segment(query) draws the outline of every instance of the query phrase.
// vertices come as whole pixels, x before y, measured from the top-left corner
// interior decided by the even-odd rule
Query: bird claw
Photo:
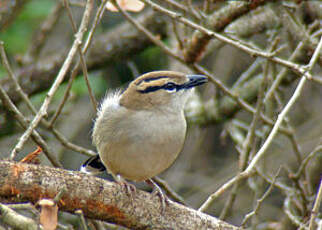
[[[152,193],[152,195],[157,196],[159,197],[161,205],[161,211],[162,215],[164,213],[166,208],[169,204],[170,203],[169,199],[161,190],[155,189]]]
[[[121,185],[129,196],[130,196],[136,193],[136,187],[134,185],[124,181],[119,183],[121,184]]]
[[[168,197],[164,194],[159,186],[151,179],[150,179],[145,182],[153,187],[153,190],[152,195],[154,196],[158,196],[160,200],[161,206],[161,213],[164,214],[166,207],[169,205],[170,201]]]
[[[134,196],[136,192],[136,188],[135,185],[129,183],[119,176],[118,175],[116,182],[121,186],[122,190],[124,190],[126,194],[130,197],[132,201],[134,200]]]

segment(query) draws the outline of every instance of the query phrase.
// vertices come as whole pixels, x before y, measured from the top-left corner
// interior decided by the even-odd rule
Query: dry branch
[[[106,66],[113,61],[123,60],[131,57],[146,49],[148,46],[153,45],[151,41],[139,32],[128,23],[123,23],[118,26],[109,32],[104,33],[94,39],[93,44],[87,58],[87,67],[89,71]],[[37,63],[23,67],[15,73],[19,82],[21,87],[27,95],[33,94],[48,89],[52,84],[66,57],[66,53],[62,53],[59,57],[49,59],[45,58]],[[165,36],[166,32],[166,21],[164,17],[149,10],[137,19],[151,31],[159,35],[162,40]],[[22,99],[16,94],[15,87],[11,80],[7,77],[0,80],[0,83],[9,95],[12,101],[16,103]],[[67,46],[66,51],[69,49]],[[30,84],[31,81],[34,84]]]
[[[10,208],[5,205],[1,204],[0,205],[0,220],[4,223],[12,227],[17,230],[37,230],[37,223],[32,219],[24,216],[16,212]]]
[[[270,1],[260,0],[258,1],[235,1],[229,2],[228,6],[223,8],[209,16],[208,22],[205,22],[211,30],[218,32],[223,30],[226,26],[237,18],[245,14],[263,4]],[[205,33],[199,32],[201,31],[196,31],[191,38],[187,46],[184,51],[184,56],[187,63],[193,63],[197,61],[202,54],[212,37]]]
[[[0,202],[5,203],[14,203],[27,201],[35,203],[39,200],[45,198],[54,198],[62,189],[66,189],[67,192],[63,194],[59,204],[59,210],[73,213],[77,210],[81,209],[86,217],[112,222],[118,224],[134,229],[228,229],[238,229],[238,228],[215,218],[171,201],[161,216],[159,198],[143,191],[137,190],[132,201],[130,197],[126,194],[121,186],[96,177],[89,176],[80,172],[60,169],[43,166],[19,163],[7,161],[0,161]]]

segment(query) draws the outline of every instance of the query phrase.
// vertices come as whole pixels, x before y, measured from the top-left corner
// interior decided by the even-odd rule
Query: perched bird
[[[80,170],[84,172],[94,173],[95,170],[102,171],[106,169],[115,179],[118,182],[126,183],[124,179],[135,181],[150,181],[151,178],[159,174],[168,168],[175,160],[182,149],[184,143],[186,132],[186,121],[184,115],[184,106],[193,88],[207,82],[207,78],[201,75],[187,75],[182,73],[170,71],[157,71],[144,74],[131,82],[124,92],[116,92],[108,94],[103,101],[97,113],[93,131],[93,142],[97,149],[100,156],[95,156],[86,161]]]

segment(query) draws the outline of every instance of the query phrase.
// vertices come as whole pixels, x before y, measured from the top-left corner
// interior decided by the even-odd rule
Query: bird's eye
[[[176,85],[174,83],[171,82],[167,83],[165,86],[164,84],[164,89],[170,92],[176,91]]]

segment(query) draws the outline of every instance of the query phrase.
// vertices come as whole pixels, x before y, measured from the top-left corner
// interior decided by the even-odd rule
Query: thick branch
[[[43,198],[54,198],[56,194],[64,188],[68,191],[62,197],[59,203],[59,210],[73,213],[80,208],[83,211],[84,215],[90,218],[98,219],[115,223],[134,229],[238,229],[238,228],[205,214],[170,201],[161,216],[161,210],[159,198],[143,191],[137,190],[132,200],[124,191],[121,186],[96,177],[88,176],[80,172],[70,171],[42,166],[25,164],[6,161],[0,161],[0,202],[18,202],[29,201],[34,203]]]

